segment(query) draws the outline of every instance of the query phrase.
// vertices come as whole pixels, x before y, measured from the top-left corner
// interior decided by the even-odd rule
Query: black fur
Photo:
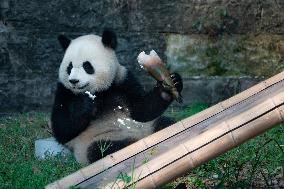
[[[59,35],[58,38],[58,40],[60,44],[64,51],[67,49],[71,42],[71,40],[65,36],[63,35]]]
[[[185,183],[181,183],[177,185],[174,189],[187,189],[187,187]]]
[[[83,64],[83,67],[86,73],[90,74],[94,74],[95,71],[93,67],[89,61],[85,61]]]
[[[154,132],[156,132],[165,128],[175,123],[175,122],[172,118],[163,116],[160,117],[160,118],[155,121],[154,125],[155,129],[154,127]]]
[[[77,95],[73,94],[70,90],[66,89],[61,83],[58,83],[56,94],[51,117],[52,127],[53,133],[58,142],[63,144],[69,141],[80,134],[88,126],[93,115],[96,110],[96,101],[92,101],[87,94],[83,94]]]
[[[72,62],[70,62],[68,66],[66,71],[69,76],[73,67]]]
[[[129,72],[126,79],[124,83],[121,87],[125,90],[128,97],[130,109],[130,111],[132,119],[137,120],[135,121],[145,122],[150,121],[156,118],[162,114],[166,109],[170,103],[170,101],[165,101],[161,96],[161,92],[159,87],[155,87],[147,93],[145,93],[145,92],[140,84],[141,83],[136,83],[137,81],[133,75]]]
[[[116,49],[117,45],[117,38],[115,33],[109,29],[105,29],[103,32],[102,37],[102,43],[103,43],[105,47],[110,47],[108,48]]]
[[[106,140],[96,141],[91,144],[88,148],[87,158],[90,164],[104,157],[121,149],[135,142],[137,140],[133,139],[129,138],[130,139],[126,139],[117,141],[110,141]],[[104,151],[101,150],[103,149]]]

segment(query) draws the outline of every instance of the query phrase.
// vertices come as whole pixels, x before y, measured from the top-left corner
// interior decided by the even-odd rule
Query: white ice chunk
[[[86,91],[85,94],[86,94],[93,100],[95,99],[93,98],[97,98],[96,97],[95,93],[93,96],[89,91]]]
[[[35,157],[39,159],[45,159],[47,155],[48,156],[55,156],[59,154],[65,156],[71,153],[70,152],[70,151],[62,145],[58,143],[55,139],[56,138],[51,137],[50,138],[40,139],[36,140],[35,143]]]

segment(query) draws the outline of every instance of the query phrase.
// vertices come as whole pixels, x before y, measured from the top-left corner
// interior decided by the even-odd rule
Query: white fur
[[[114,77],[114,82],[115,84],[119,84],[123,82],[125,79],[127,75],[127,69],[123,66],[119,66],[117,71],[116,74],[115,79]]]
[[[76,93],[81,93],[86,91],[90,91],[93,94],[100,91],[108,89],[111,85],[114,80],[119,83],[124,80],[126,74],[126,70],[123,66],[119,64],[115,53],[113,49],[104,46],[101,41],[101,37],[96,35],[85,35],[72,40],[69,46],[66,50],[65,54],[59,69],[59,79],[63,84],[67,88]],[[88,60],[92,65],[94,69],[94,74],[87,74],[83,68],[83,63]],[[73,66],[70,75],[67,74],[67,68],[71,61]],[[68,81],[71,79],[75,79],[80,80],[75,86]]]

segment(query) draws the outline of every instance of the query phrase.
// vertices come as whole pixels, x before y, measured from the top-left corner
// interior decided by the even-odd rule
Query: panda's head
[[[111,85],[113,83],[121,82],[124,78],[126,73],[126,69],[118,63],[115,52],[116,45],[117,43],[116,36],[113,32],[109,30],[104,30],[102,37],[95,35],[85,35],[72,40],[71,40],[61,34],[58,39],[65,52],[62,62],[59,69],[59,80],[65,87],[69,89],[74,93],[82,93],[86,91],[90,91],[92,93],[99,92],[108,89]]]

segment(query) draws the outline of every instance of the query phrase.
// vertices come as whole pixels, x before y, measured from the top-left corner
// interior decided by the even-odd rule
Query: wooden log
[[[48,189],[59,188],[66,188],[73,186],[96,188],[101,187],[110,188],[120,188],[127,187],[134,184],[136,188],[154,188],[162,185],[191,169],[235,147],[251,138],[256,136],[278,124],[283,121],[284,85],[284,72],[281,73],[267,80],[262,82],[243,92],[229,99],[219,103],[195,115],[185,119],[167,128],[145,138],[82,169],[66,177],[47,186]],[[122,172],[131,176],[132,183],[125,183],[117,177]]]

